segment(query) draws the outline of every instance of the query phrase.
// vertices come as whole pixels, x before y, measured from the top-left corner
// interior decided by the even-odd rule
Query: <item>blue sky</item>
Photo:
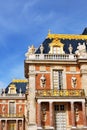
[[[6,87],[12,79],[17,78],[24,78],[24,64],[25,54],[27,51],[29,46],[33,44],[36,47],[40,45],[43,41],[47,35],[49,28],[51,31],[51,33],[63,33],[78,34],[82,33],[85,27],[87,27],[87,0],[0,0],[0,62],[0,87]]]

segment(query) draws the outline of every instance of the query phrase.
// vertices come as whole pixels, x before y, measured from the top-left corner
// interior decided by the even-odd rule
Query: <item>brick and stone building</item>
[[[25,116],[26,108],[25,110],[26,106],[26,98],[25,94],[26,92],[27,80],[23,79],[24,80],[14,79],[5,89],[3,88],[0,93],[0,130],[25,130]]]
[[[25,54],[26,58],[24,62],[24,70],[26,80],[20,80],[16,79],[11,82],[6,88],[1,91],[0,96],[0,130],[87,130],[87,27],[83,32],[83,33],[78,35],[68,34],[52,34],[49,32],[45,40],[44,41],[37,49],[32,45]]]
[[[87,84],[87,29],[85,29],[83,33],[78,35],[68,34],[53,34],[49,33],[43,43],[36,49],[33,45],[29,48],[28,47],[28,52],[24,55],[26,55],[25,64],[25,76],[28,80],[27,95],[27,115],[26,120],[27,118],[27,125],[26,130],[40,130],[44,129],[49,130],[64,130],[83,129],[87,130],[86,109]]]

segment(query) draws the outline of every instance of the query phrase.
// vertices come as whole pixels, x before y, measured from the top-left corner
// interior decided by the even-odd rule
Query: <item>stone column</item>
[[[18,130],[18,120],[16,120],[16,130]]]
[[[1,130],[2,126],[1,121],[0,119],[0,130]]]
[[[42,103],[38,102],[38,113],[37,117],[38,123],[38,127],[41,128],[41,104]]]
[[[75,124],[75,119],[74,106],[74,102],[71,102],[71,110],[72,116],[71,114],[72,118],[72,127],[76,127]]]
[[[85,106],[85,102],[86,101],[82,102],[82,106],[83,118],[83,124],[85,128],[87,126],[86,121],[86,110]]]
[[[52,102],[49,102],[49,106],[50,118],[50,127],[53,128],[53,107],[52,109],[53,105],[52,107]]]
[[[7,130],[7,126],[8,128],[7,123],[7,119],[5,122],[5,130]]]
[[[24,128],[24,120],[22,120],[22,130],[26,130]]]

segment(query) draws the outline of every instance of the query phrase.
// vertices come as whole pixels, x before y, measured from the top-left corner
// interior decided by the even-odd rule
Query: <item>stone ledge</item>
[[[71,130],[87,130],[87,128],[71,128]]]

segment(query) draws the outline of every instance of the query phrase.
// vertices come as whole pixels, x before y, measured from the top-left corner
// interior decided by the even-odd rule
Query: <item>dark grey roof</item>
[[[87,27],[86,27],[83,32],[82,35],[87,35]]]
[[[16,92],[19,93],[20,93],[20,87],[21,89],[22,94],[23,93],[27,92],[26,91],[27,82],[12,82],[6,87],[5,92],[8,93],[9,86],[12,84],[14,84],[16,88]]]
[[[84,41],[86,46],[86,40],[70,39],[60,39],[61,43],[65,44],[64,45],[64,49],[63,47],[65,53],[68,54],[69,54],[69,49],[68,51],[69,44],[71,44],[73,48],[73,52],[72,53],[74,54],[77,48],[78,44],[79,43],[83,44]],[[43,53],[46,54],[48,54],[50,50],[49,44],[51,43],[53,39],[46,38],[42,44],[43,44],[44,49]],[[39,46],[35,53],[36,54],[40,54],[40,46]],[[83,35],[87,35],[87,28],[85,28],[83,33],[81,34]]]
[[[68,51],[69,44],[71,44],[73,48],[73,52],[71,53],[75,53],[75,51],[76,51],[79,41],[82,45],[84,41],[86,45],[86,40],[74,40],[76,39],[72,40],[66,39],[65,40],[61,39],[60,41],[62,41],[60,42],[64,44],[64,48],[63,48],[65,53],[68,54],[69,54],[69,49]],[[50,49],[49,46],[49,45],[52,41],[52,39],[48,39],[50,38],[46,39],[44,39],[46,40],[42,43],[44,47],[44,51],[43,52],[44,54],[48,54]],[[40,54],[40,45],[39,47],[35,53],[38,54]]]

